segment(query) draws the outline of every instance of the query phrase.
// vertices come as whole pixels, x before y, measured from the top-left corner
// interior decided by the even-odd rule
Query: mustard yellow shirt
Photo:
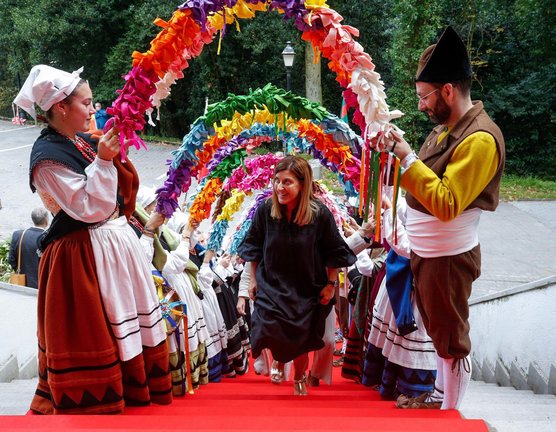
[[[495,140],[491,134],[480,130],[468,136],[456,148],[442,178],[440,178],[419,159],[405,171],[401,179],[401,186],[419,200],[430,213],[442,221],[449,221],[461,214],[477,197],[494,177],[499,163],[499,156]],[[437,138],[439,143],[447,132]]]

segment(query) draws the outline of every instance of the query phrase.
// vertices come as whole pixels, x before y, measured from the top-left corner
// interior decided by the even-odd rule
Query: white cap
[[[182,230],[188,222],[189,219],[187,214],[186,214],[178,208],[177,208],[170,218],[167,222],[167,227],[180,234]]]
[[[136,200],[144,209],[157,199],[157,196],[154,188],[152,188],[142,185],[140,185],[137,193]]]
[[[71,94],[81,79],[79,75],[83,72],[83,67],[74,72],[70,73],[45,65],[36,65],[31,69],[30,73],[17,96],[13,102],[20,107],[36,119],[36,113],[34,104],[37,104],[42,110],[46,112],[55,104],[63,100]]]

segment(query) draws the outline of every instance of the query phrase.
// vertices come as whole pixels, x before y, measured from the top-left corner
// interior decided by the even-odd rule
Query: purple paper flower
[[[269,10],[276,9],[282,9],[284,12],[284,19],[293,19],[296,26],[300,31],[306,31],[310,29],[309,25],[305,23],[304,18],[308,13],[307,9],[305,8],[305,4],[304,0],[272,0],[270,6]]]
[[[187,9],[191,9],[193,18],[201,27],[203,32],[206,32],[207,18],[222,10],[226,7],[231,8],[237,4],[237,0],[188,0],[178,7],[180,10]]]
[[[156,211],[168,218],[172,215],[178,206],[178,198],[183,191],[187,191],[191,184],[191,169],[193,168],[193,164],[190,160],[184,159],[176,170],[175,168],[169,167],[168,176],[163,186],[156,191],[158,197]]]
[[[267,189],[263,191],[256,197],[255,202],[249,210],[246,219],[252,220],[257,209],[261,203],[265,200],[272,194],[272,190],[271,189]]]
[[[247,139],[239,137],[235,137],[230,140],[227,145],[217,150],[210,161],[205,168],[210,172],[220,164],[225,158],[229,156],[238,148],[243,146],[247,140]]]

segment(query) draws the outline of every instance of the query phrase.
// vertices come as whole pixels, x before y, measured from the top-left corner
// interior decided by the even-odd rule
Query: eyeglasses
[[[421,102],[425,102],[428,97],[436,92],[440,90],[440,87],[439,87],[423,96],[421,96],[417,95],[418,101]]]

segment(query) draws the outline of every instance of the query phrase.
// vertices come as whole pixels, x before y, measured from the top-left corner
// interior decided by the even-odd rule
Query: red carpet
[[[308,388],[309,397],[293,397],[293,386],[291,382],[275,385],[271,384],[268,377],[258,376],[251,372],[245,376],[201,386],[194,394],[174,399],[173,405],[128,408],[123,416],[3,416],[0,420],[0,430],[62,431],[66,430],[93,431],[156,430],[169,432],[187,430],[219,431],[223,430],[262,431],[268,432],[301,430],[306,431],[354,431],[455,432],[489,432],[484,421],[462,419],[458,411],[420,410],[404,410],[396,409],[393,402],[381,401],[377,392],[355,383],[341,378],[339,368],[335,368],[333,386],[322,385]]]

